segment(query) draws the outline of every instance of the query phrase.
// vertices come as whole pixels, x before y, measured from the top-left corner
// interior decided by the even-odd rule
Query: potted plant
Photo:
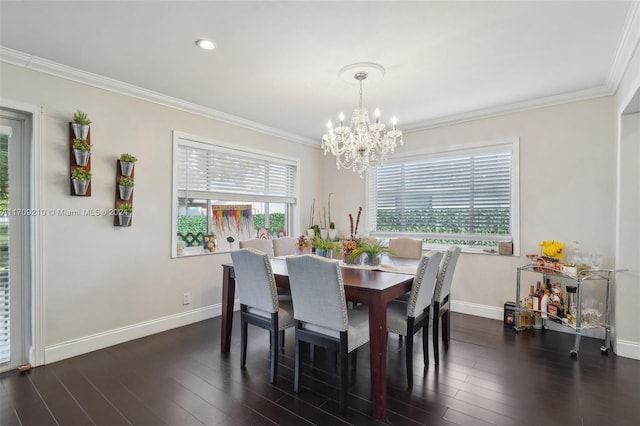
[[[91,172],[82,168],[75,168],[71,173],[71,177],[74,189],[75,195],[85,195],[90,181],[91,176]]]
[[[86,140],[88,135],[89,129],[89,125],[91,124],[91,120],[89,120],[87,114],[78,109],[73,115],[73,121],[72,126],[74,133],[76,139]]]
[[[131,196],[133,189],[134,183],[132,178],[125,176],[121,176],[119,183],[119,191],[121,200],[129,200]]]
[[[329,258],[333,258],[334,250],[339,250],[340,246],[337,242],[330,240],[324,239],[318,236],[317,236],[312,240],[312,245],[315,249],[315,253],[319,256]]]
[[[78,166],[86,166],[88,162],[91,150],[91,146],[83,139],[74,139],[72,146],[76,164]]]
[[[297,238],[296,245],[296,254],[310,254],[311,252],[312,241],[311,240],[307,235],[302,235]]]
[[[132,215],[132,205],[129,203],[122,203],[118,208],[118,215],[119,225],[122,226],[129,226],[130,224],[131,219]]]
[[[123,153],[120,157],[121,175],[129,177],[133,171],[134,163],[137,162],[137,159],[133,154]]]
[[[328,234],[328,238],[332,240],[335,240],[337,235],[337,231],[335,228],[335,224],[334,222],[330,222]]]
[[[386,254],[395,255],[394,251],[390,249],[381,242],[377,240],[371,239],[362,239],[357,248],[353,250],[350,256],[355,257],[365,254],[365,264],[371,266],[376,266],[380,264],[380,258],[382,254]]]

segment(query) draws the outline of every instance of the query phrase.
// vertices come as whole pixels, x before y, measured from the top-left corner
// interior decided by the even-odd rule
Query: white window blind
[[[399,234],[411,234],[425,239],[427,243],[456,244],[466,246],[496,246],[498,241],[514,239],[514,155],[513,144],[500,145],[415,158],[391,164],[372,170],[369,177],[369,225],[374,235],[393,236]]]
[[[294,195],[296,168],[294,164],[271,157],[261,157],[240,151],[232,152],[226,148],[214,146],[197,146],[191,145],[180,145],[177,151],[177,187],[179,196],[186,197],[217,198],[231,200],[236,199],[288,203],[295,203]]]

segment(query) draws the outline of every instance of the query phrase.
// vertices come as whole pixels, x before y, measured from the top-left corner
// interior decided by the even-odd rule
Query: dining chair
[[[433,310],[432,333],[434,355],[435,363],[439,364],[439,343],[438,332],[440,321],[442,325],[442,338],[445,349],[448,349],[450,341],[450,293],[452,284],[452,280],[461,249],[459,246],[450,246],[446,251],[440,263],[433,299]]]
[[[429,251],[421,257],[412,285],[408,302],[393,300],[387,306],[387,331],[399,334],[406,337],[405,353],[406,363],[407,381],[410,388],[413,384],[413,346],[414,334],[422,329],[422,342],[424,357],[424,364],[426,368],[429,362],[428,347],[428,329],[430,308],[435,287],[440,262],[443,256],[441,252]]]
[[[278,335],[284,335],[284,330],[294,326],[293,313],[293,306],[289,297],[278,297],[276,289],[275,279],[268,256],[264,253],[251,248],[231,251],[241,310],[241,367],[244,368],[246,363],[248,323],[270,331],[271,339],[270,382],[274,383],[277,375],[278,359]]]
[[[422,256],[422,240],[402,237],[400,238],[393,238],[389,240],[388,245],[389,249],[393,251],[395,257],[409,259],[420,259]],[[408,301],[410,296],[409,292],[408,292],[398,297],[398,300]]]
[[[252,248],[261,251],[265,253],[270,257],[274,257],[274,251],[272,242],[270,239],[262,238],[256,238],[248,240],[240,241],[239,248]]]
[[[273,244],[274,257],[283,256],[294,255],[296,254],[297,240],[295,237],[280,237],[272,240]]]
[[[301,369],[301,342],[316,345],[337,352],[340,396],[339,401],[340,412],[346,412],[348,381],[348,357],[352,352],[352,365],[355,369],[355,360],[357,356],[357,348],[369,341],[369,324],[367,309],[355,310],[347,308],[343,279],[338,260],[328,259],[313,255],[300,255],[286,258],[294,309],[295,329],[295,360],[294,391],[299,393]]]
[[[407,238],[401,237],[403,238],[394,238],[389,240],[388,245],[389,249],[394,252],[394,257],[413,259],[420,259],[422,255],[422,240]]]

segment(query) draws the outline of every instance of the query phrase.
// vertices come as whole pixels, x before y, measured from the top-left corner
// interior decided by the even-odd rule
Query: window
[[[466,251],[496,251],[499,241],[514,241],[514,250],[517,250],[518,228],[517,194],[518,182],[518,141],[509,143],[484,144],[457,150],[418,156],[391,163],[369,171],[368,200],[368,220],[372,235],[386,237],[406,236],[422,238],[427,245],[436,248],[440,245],[458,244]]]
[[[238,241],[256,237],[258,229],[267,228],[273,236],[282,231],[289,236],[293,227],[297,169],[297,160],[276,157],[268,153],[234,148],[228,145],[174,131],[174,208],[173,257],[210,251],[225,251],[238,247]],[[205,251],[205,239],[216,244]]]

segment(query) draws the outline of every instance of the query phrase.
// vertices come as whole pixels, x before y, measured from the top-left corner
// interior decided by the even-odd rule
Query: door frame
[[[44,217],[32,215],[29,222],[30,230],[30,252],[31,256],[30,277],[31,341],[29,345],[28,358],[31,365],[36,366],[45,364],[44,327],[44,304],[43,295],[44,283],[43,270],[44,248],[43,241]],[[38,106],[8,99],[0,98],[0,107],[15,110],[31,116],[31,132],[29,170],[29,176],[31,188],[29,203],[29,209],[44,209],[43,194],[43,150],[41,132],[43,109]]]

